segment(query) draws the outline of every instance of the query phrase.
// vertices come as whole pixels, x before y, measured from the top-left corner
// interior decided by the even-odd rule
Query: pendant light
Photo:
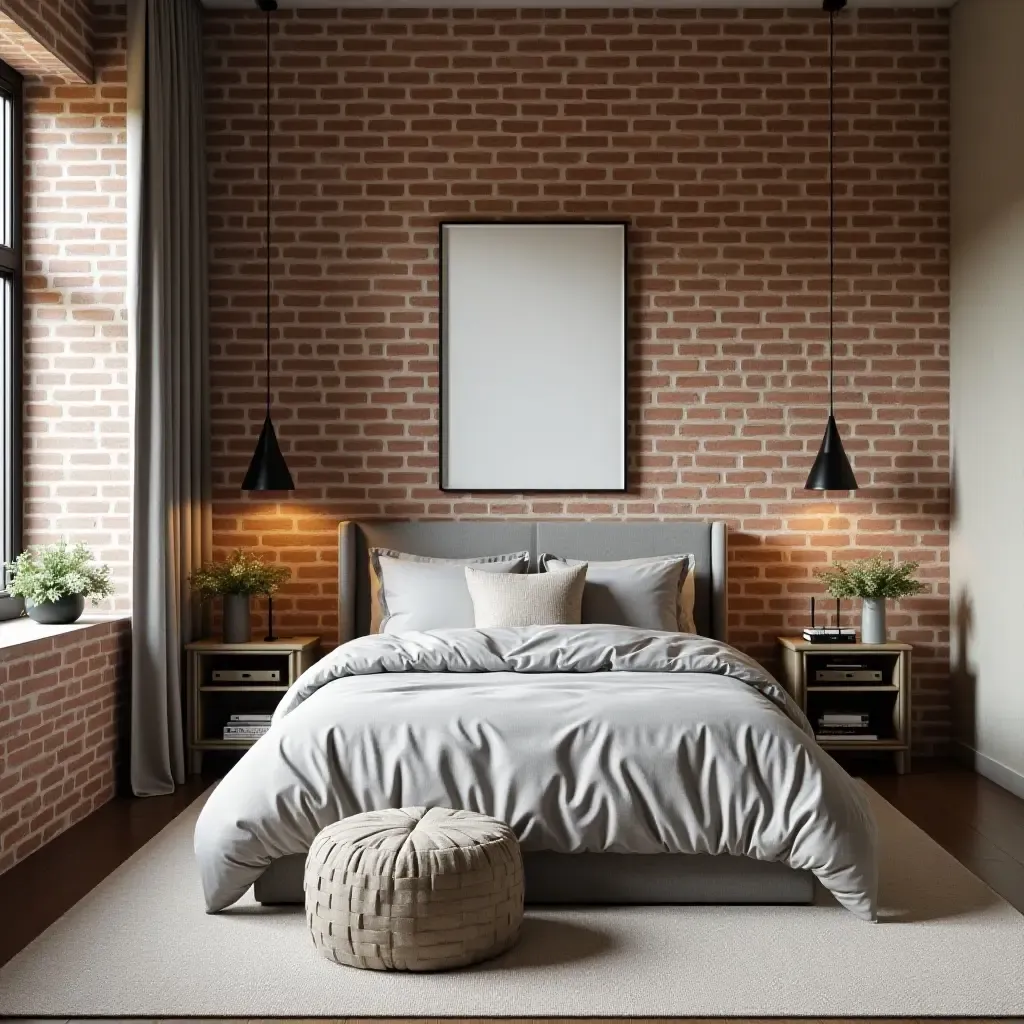
[[[857,482],[845,451],[834,416],[835,232],[835,176],[834,159],[835,137],[834,102],[835,55],[835,15],[845,7],[847,0],[824,0],[823,9],[829,13],[829,416],[820,449],[804,486],[809,490],[857,490]]]
[[[294,489],[294,484],[279,445],[271,418],[271,164],[271,115],[270,106],[271,14],[278,6],[276,0],[256,0],[257,7],[266,14],[266,417],[251,461],[242,483],[242,491],[281,491]]]

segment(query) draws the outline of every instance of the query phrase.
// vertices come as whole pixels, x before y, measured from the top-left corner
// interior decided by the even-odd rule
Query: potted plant
[[[862,605],[861,642],[868,644],[877,644],[886,642],[886,600],[902,598],[920,593],[925,587],[913,577],[919,566],[919,562],[911,561],[898,563],[877,556],[873,558],[846,562],[837,562],[827,569],[816,571],[815,576],[823,582],[828,593],[835,598],[861,598]]]
[[[88,547],[82,543],[71,545],[62,540],[56,544],[31,547],[6,566],[12,574],[8,589],[12,596],[24,598],[26,613],[35,621],[45,624],[71,624],[82,615],[87,597],[95,602],[113,593],[109,566],[96,564]]]
[[[237,549],[225,561],[210,563],[191,574],[189,581],[193,590],[204,600],[223,596],[223,639],[225,643],[247,643],[250,638],[250,599],[253,594],[271,595],[292,575],[289,568],[282,566],[267,565],[260,556]]]

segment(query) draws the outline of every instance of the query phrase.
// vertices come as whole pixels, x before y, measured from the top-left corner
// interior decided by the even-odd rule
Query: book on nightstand
[[[256,739],[266,733],[270,727],[272,715],[268,714],[232,714],[223,728],[223,736],[224,740],[235,739]]]
[[[857,713],[823,712],[817,717],[815,733],[816,737],[841,738],[851,738],[867,740],[877,740],[879,735],[871,730],[870,715],[866,713]]]

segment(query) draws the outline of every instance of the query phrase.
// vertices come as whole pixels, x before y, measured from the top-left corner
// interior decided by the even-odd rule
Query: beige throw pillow
[[[579,624],[581,620],[582,597],[586,578],[587,564],[583,563],[560,572],[525,575],[498,575],[467,567],[464,571],[467,585],[473,603],[475,626],[479,628],[561,624]]]

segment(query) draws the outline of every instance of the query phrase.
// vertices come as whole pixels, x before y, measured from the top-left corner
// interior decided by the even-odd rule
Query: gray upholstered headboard
[[[727,641],[727,525],[718,521],[618,522],[519,520],[455,521],[450,520],[341,522],[339,529],[339,642],[367,633],[370,624],[368,549],[380,546],[426,556],[464,558],[524,550],[531,552],[531,567],[535,570],[541,552],[597,561],[691,552],[696,559],[694,619],[701,634]]]

